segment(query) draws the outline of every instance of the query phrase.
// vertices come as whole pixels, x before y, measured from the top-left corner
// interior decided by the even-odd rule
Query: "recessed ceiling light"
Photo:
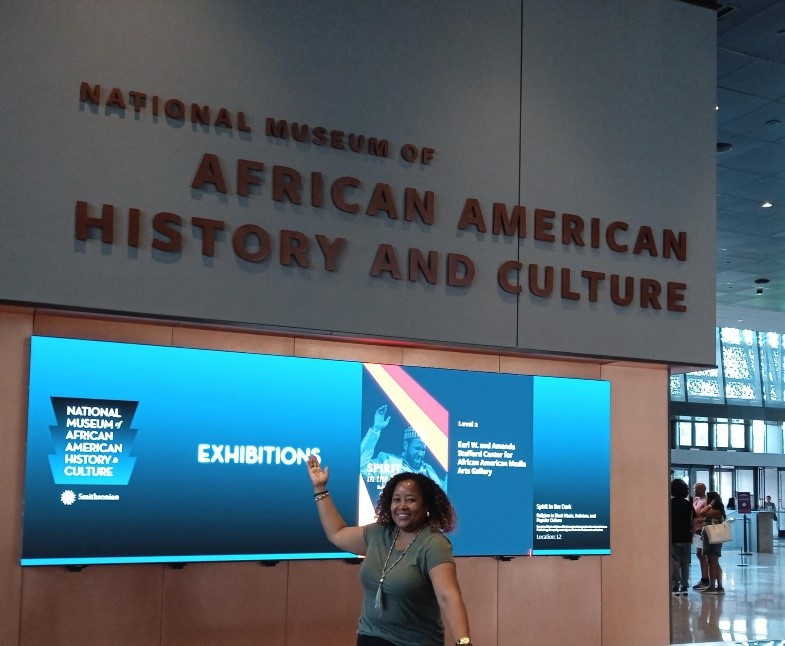
[[[763,289],[761,288],[757,288],[756,293],[756,295],[762,295],[763,293]]]
[[[767,201],[761,204],[761,207],[764,208],[770,208],[774,205],[771,202]]]

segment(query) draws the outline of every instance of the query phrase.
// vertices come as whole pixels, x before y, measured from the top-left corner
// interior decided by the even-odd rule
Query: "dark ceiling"
[[[733,0],[722,4],[717,12],[718,46],[717,79],[717,287],[718,325],[785,332],[785,0]]]

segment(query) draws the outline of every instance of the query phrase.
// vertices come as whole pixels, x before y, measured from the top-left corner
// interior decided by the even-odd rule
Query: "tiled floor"
[[[712,643],[731,644],[760,642],[762,646],[785,645],[785,626],[785,538],[774,539],[774,554],[755,554],[745,557],[746,567],[739,566],[742,560],[739,549],[724,550],[720,561],[726,594],[722,596],[705,595],[691,590],[687,596],[671,597],[672,621],[672,644]],[[699,580],[701,571],[693,553],[691,568],[691,586]]]

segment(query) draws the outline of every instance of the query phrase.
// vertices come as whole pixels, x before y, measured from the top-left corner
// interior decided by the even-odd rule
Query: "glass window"
[[[727,499],[734,496],[733,483],[733,470],[721,470],[715,473],[716,490],[720,495],[723,504],[727,504]]]
[[[751,377],[750,371],[750,367],[747,361],[747,357],[745,352],[745,348],[737,346],[723,346],[723,351],[724,373],[728,378],[746,380]]]
[[[762,404],[762,399],[760,391],[760,374],[759,353],[757,333],[750,330],[740,330],[733,328],[722,328],[720,332],[721,356],[721,362],[725,388],[724,393],[727,402],[750,404]]]
[[[724,384],[721,370],[715,368],[713,369],[693,372],[685,374],[685,388],[687,401],[714,403],[725,403]],[[720,328],[715,328],[715,359],[717,367],[721,365],[721,357]]]
[[[742,339],[742,333],[741,329],[724,327],[720,329],[720,339],[721,343],[726,344],[739,344]]]
[[[782,350],[785,336],[772,332],[758,334],[758,340],[763,388],[764,405],[779,406],[785,405],[784,399]]]
[[[755,490],[754,485],[754,471],[751,469],[736,469],[736,491],[749,492],[751,495],[754,503]]]
[[[728,448],[729,444],[729,425],[727,419],[717,419],[715,427],[715,446],[718,448]]]
[[[707,490],[711,490],[710,475],[709,470],[705,468],[699,468],[695,470],[695,483],[703,483],[707,488]]]
[[[681,375],[672,375],[670,378],[670,397],[671,401],[677,401],[682,402],[686,401],[685,390],[685,380],[684,375],[680,374]]]
[[[766,453],[766,423],[762,420],[752,420],[751,426],[752,446],[752,451],[755,453]]]
[[[709,448],[709,424],[706,422],[699,422],[695,424],[695,446]]]
[[[778,497],[778,470],[775,468],[765,468],[763,471],[763,478],[762,487],[763,491],[760,492],[760,498],[765,501],[766,495],[771,496],[773,502],[777,505]]]
[[[779,487],[776,504],[777,508],[781,510],[781,509],[785,508],[785,470],[780,469],[778,473],[779,479]],[[774,496],[771,497],[774,499]]]
[[[686,374],[686,386],[688,401],[699,401],[719,403],[724,403],[724,399],[720,390],[719,379],[719,373],[717,369],[707,370],[694,372]]]
[[[687,421],[680,421],[677,423],[678,433],[678,445],[681,446],[692,447],[692,423]]]
[[[758,332],[733,328],[715,328],[717,369],[697,371],[681,375],[673,375],[670,379],[670,396],[672,401],[689,402],[722,403],[785,407],[785,361],[782,356],[785,345],[785,335],[772,332]]]
[[[740,449],[746,449],[746,427],[743,420],[733,420],[730,426],[730,444],[731,448]]]
[[[689,475],[689,469],[686,467],[677,466],[673,465],[671,469],[671,479],[681,479],[689,486],[690,482]]]
[[[674,467],[672,471],[673,479],[678,478],[683,480],[688,483],[689,481],[689,469],[685,467]]]
[[[784,444],[783,440],[784,438],[783,428],[784,424],[780,422],[762,422],[756,419],[753,424],[765,424],[765,452],[771,454],[783,454],[785,451],[783,450]]]
[[[766,422],[761,419],[738,419],[694,417],[678,416],[671,420],[671,434],[672,448],[728,449],[746,451],[761,454],[772,454],[781,455],[785,454],[785,422]]]

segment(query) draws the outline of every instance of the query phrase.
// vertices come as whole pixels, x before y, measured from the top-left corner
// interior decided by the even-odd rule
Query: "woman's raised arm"
[[[314,498],[324,532],[330,542],[341,550],[365,556],[367,546],[364,539],[362,527],[349,527],[346,523],[335,505],[327,487],[329,476],[329,467],[322,467],[315,454],[308,457],[307,467],[314,491]]]

